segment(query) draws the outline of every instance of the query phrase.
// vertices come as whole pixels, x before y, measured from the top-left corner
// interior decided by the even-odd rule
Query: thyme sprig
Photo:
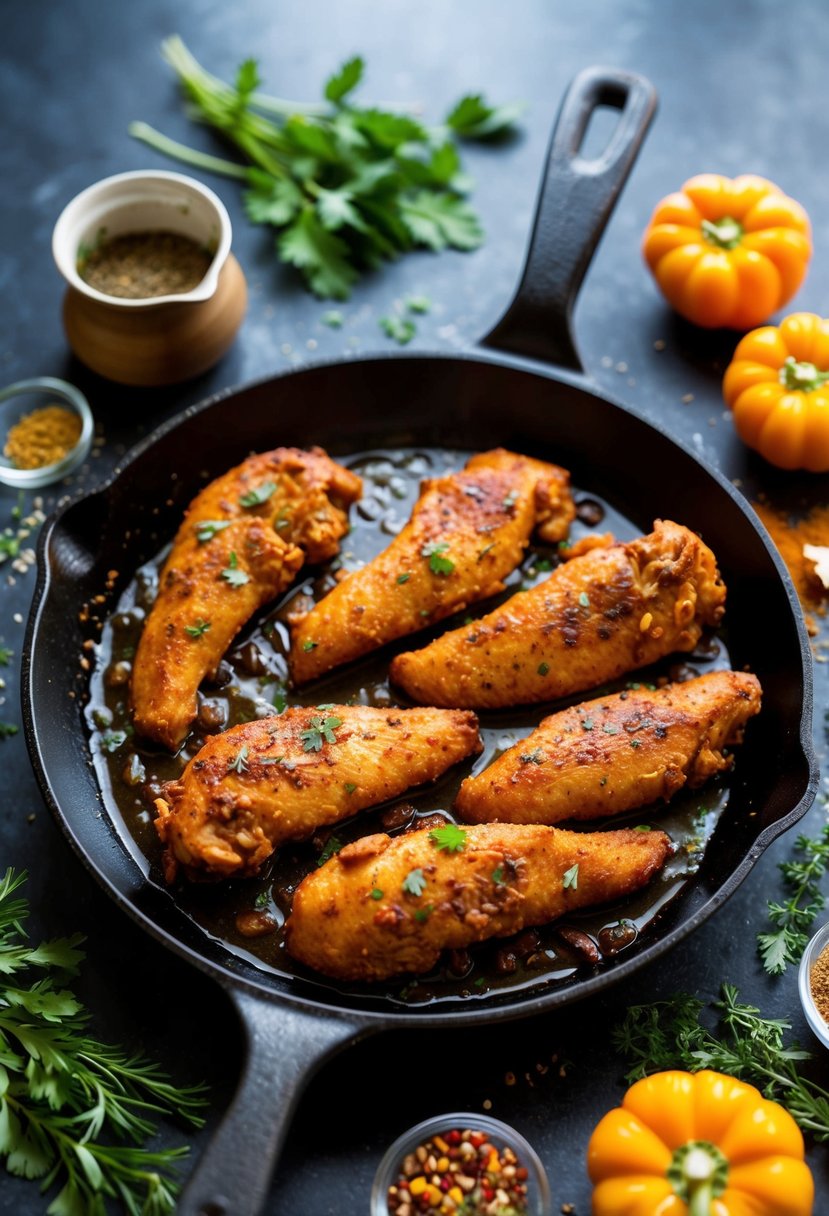
[[[155,1063],[92,1037],[88,1032],[89,1015],[65,984],[83,958],[80,934],[31,946],[26,941],[27,900],[16,895],[26,876],[9,868],[0,882],[0,1153],[10,1174],[41,1181],[41,1191],[60,1188],[47,1209],[47,1216],[104,1216],[107,1199],[116,1200],[129,1216],[166,1216],[174,1211],[178,1188],[174,1167],[188,1154],[188,1148],[148,1149],[144,1142],[158,1131],[153,1116],[177,1112],[192,1128],[203,1125],[204,1086],[178,1088]]]
[[[801,859],[783,861],[778,867],[783,877],[788,897],[783,902],[769,901],[768,906],[769,919],[776,927],[775,931],[757,934],[758,948],[766,971],[772,974],[782,974],[789,963],[797,961],[808,941],[813,922],[826,903],[826,897],[820,888],[820,883],[829,865],[829,824],[826,824],[817,838],[801,835],[796,839],[795,848]]]
[[[697,998],[684,992],[664,1001],[631,1007],[622,1022],[612,1030],[613,1045],[632,1064],[626,1079],[631,1082],[658,1071],[675,1068],[717,1070],[759,1087],[765,1096],[784,1105],[802,1129],[821,1141],[829,1140],[829,1092],[799,1072],[798,1064],[813,1057],[795,1043],[787,1044],[784,1037],[791,1025],[787,1020],[764,1018],[757,1007],[740,1003],[738,989],[724,983],[721,998],[712,1003],[720,1021],[714,1032],[701,1019],[707,1007]]]

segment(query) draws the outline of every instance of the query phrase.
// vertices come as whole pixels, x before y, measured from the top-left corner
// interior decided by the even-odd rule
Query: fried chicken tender
[[[665,863],[672,845],[663,832],[640,833],[630,830],[593,833],[571,832],[549,827],[493,824],[467,828],[460,852],[441,851],[428,828],[393,838],[379,833],[353,843],[304,880],[296,890],[285,939],[290,955],[306,965],[335,979],[376,981],[400,974],[429,972],[445,948],[459,949],[489,938],[510,935],[528,926],[541,925],[575,909],[616,900],[645,886]]]
[[[746,722],[761,709],[760,683],[753,674],[723,670],[652,691],[634,690],[589,701],[546,717],[534,731],[479,774],[462,782],[454,808],[465,821],[552,824],[570,820],[587,820],[619,813],[662,800],[667,803],[683,786],[695,789],[733,763],[723,749],[741,742]]]
[[[179,780],[165,784],[162,797],[156,801],[158,835],[166,845],[165,872],[169,882],[181,865],[190,876],[200,874],[219,878],[253,874],[282,842],[309,837],[317,828],[332,824],[440,777],[455,763],[481,750],[476,718],[470,712],[427,708],[399,709],[335,705],[322,707],[291,707],[278,716],[242,724],[211,738],[188,764]]]
[[[142,735],[175,750],[183,740],[197,711],[197,690],[204,677],[214,671],[234,637],[256,611],[288,588],[305,560],[316,562],[332,557],[348,527],[347,507],[361,495],[361,479],[316,448],[306,452],[288,447],[253,456],[205,487],[190,504],[160,577],[158,595],[144,627],[134,662],[131,688],[135,729]]]
[[[529,591],[516,594],[496,610],[466,626],[446,633],[421,650],[398,655],[389,668],[393,681],[418,703],[476,708],[496,708],[547,701],[589,689],[676,651],[691,651],[698,642],[704,625],[718,625],[724,611],[725,591],[712,552],[691,530],[669,521],[656,521],[653,532],[632,542],[595,548],[555,568],[549,578]]]
[[[293,681],[299,686],[386,643],[439,621],[473,602],[495,595],[504,588],[503,579],[517,566],[534,529],[542,539],[554,542],[565,537],[575,513],[567,471],[547,463],[499,449],[473,456],[462,471],[425,481],[409,522],[387,548],[364,567],[348,575],[305,616],[294,616],[290,664]]]

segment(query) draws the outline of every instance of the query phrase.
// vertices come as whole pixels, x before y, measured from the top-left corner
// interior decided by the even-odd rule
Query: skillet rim
[[[766,530],[746,499],[719,470],[704,463],[698,455],[660,425],[596,386],[588,377],[501,352],[476,349],[462,352],[379,352],[348,359],[333,357],[318,359],[221,389],[168,418],[135,445],[100,484],[71,496],[42,526],[37,545],[37,579],[28,616],[21,666],[21,698],[24,733],[35,776],[46,805],[80,862],[118,907],[155,940],[217,981],[228,992],[238,991],[273,1005],[285,1004],[298,1013],[336,1015],[363,1029],[412,1028],[429,1025],[464,1026],[479,1022],[511,1021],[568,1006],[619,983],[650,964],[685,939],[720,908],[740,886],[768,846],[804,816],[814,800],[820,780],[812,738],[813,668],[805,625],[791,577]],[[141,880],[128,895],[83,848],[54,790],[42,752],[35,705],[32,656],[51,588],[50,539],[66,514],[84,500],[106,495],[131,466],[170,432],[226,400],[289,377],[352,366],[422,361],[493,366],[567,385],[621,411],[683,453],[730,498],[762,543],[786,594],[799,646],[803,693],[797,742],[809,777],[795,807],[759,833],[743,859],[694,914],[659,939],[645,943],[634,955],[574,985],[527,996],[518,988],[502,1004],[443,1009],[427,1005],[412,1013],[393,1007],[381,1010],[340,1003],[333,988],[331,998],[279,990],[272,986],[268,971],[256,972],[254,965],[242,960],[254,975],[241,975],[195,949],[148,916],[135,901],[136,892],[152,885],[137,865],[114,823],[106,816],[109,829]]]

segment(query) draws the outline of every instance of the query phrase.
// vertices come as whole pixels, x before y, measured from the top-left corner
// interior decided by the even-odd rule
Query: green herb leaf
[[[328,840],[322,850],[317,861],[317,868],[323,865],[340,851],[345,843],[333,834]]]
[[[619,727],[611,723],[604,723],[602,726],[602,732],[611,735],[615,735],[619,733]]]
[[[795,859],[782,862],[778,867],[783,877],[787,898],[783,903],[772,901],[768,903],[768,915],[776,930],[759,934],[757,939],[759,951],[765,968],[770,974],[782,974],[788,965],[799,958],[808,940],[814,920],[826,904],[826,898],[821,889],[820,883],[829,865],[829,823],[815,839],[802,835],[795,841]]]
[[[543,677],[549,674],[550,668],[548,663],[543,662],[538,665],[537,671],[538,674]]]
[[[331,328],[338,329],[342,327],[344,318],[342,313],[337,310],[328,310],[321,318],[321,322]]]
[[[424,295],[408,296],[405,301],[406,307],[409,312],[417,314],[426,314],[430,312],[432,305],[430,298]]]
[[[526,107],[523,103],[511,103],[494,107],[488,105],[481,94],[473,94],[462,97],[446,118],[446,124],[463,138],[470,139],[488,139],[510,130],[522,115]]]
[[[350,796],[352,794],[356,791],[358,787],[357,784],[349,782],[344,783],[344,787],[346,794]]]
[[[268,501],[275,492],[277,487],[275,482],[267,481],[261,484],[257,487],[240,496],[239,501],[241,506],[247,508],[261,505]]]
[[[402,889],[405,893],[410,894],[416,897],[420,897],[427,886],[427,882],[422,868],[416,868],[408,873],[402,884]]]
[[[579,605],[585,608],[590,608],[590,601],[588,595],[584,592],[579,593],[578,601]]]
[[[207,543],[210,540],[219,532],[230,526],[231,520],[222,520],[220,521],[200,521],[196,526],[196,531],[197,541],[201,544]]]
[[[19,731],[19,727],[15,724],[3,721],[0,721],[0,738],[7,738],[16,735]]]
[[[477,216],[469,205],[452,193],[421,190],[400,199],[400,215],[405,226],[414,241],[434,251],[439,251],[449,247],[469,252],[483,244],[484,234]]]
[[[13,656],[13,652],[10,648],[0,647],[0,666],[9,666]]]
[[[317,641],[310,639],[308,639],[303,642],[302,648],[305,653],[309,653],[319,645]]]
[[[257,909],[262,909],[268,907],[270,900],[269,894],[267,890],[265,890],[258,893],[254,902],[254,907]]]
[[[414,914],[414,919],[420,923],[425,923],[434,911],[434,907],[431,903],[424,907],[415,909]]]
[[[502,865],[499,865],[492,873],[491,878],[496,885],[504,885],[504,869]]]
[[[429,567],[432,573],[443,576],[447,576],[453,572],[455,568],[454,562],[444,556],[450,549],[448,542],[428,543],[421,550],[421,556],[429,559]]]
[[[101,735],[100,740],[101,749],[111,754],[118,750],[126,741],[127,737],[126,731],[121,730],[116,731],[109,731]]]
[[[187,635],[193,638],[200,638],[211,629],[211,622],[199,617],[194,624],[184,626],[184,630]]]
[[[249,749],[247,745],[242,745],[234,758],[228,762],[228,772],[233,771],[239,774],[248,771],[248,765]]]
[[[519,757],[521,764],[530,764],[540,765],[544,763],[547,758],[545,753],[539,748],[535,748],[532,752],[521,754]]]
[[[577,863],[564,872],[562,884],[565,889],[571,888],[575,890],[578,886],[579,864]]]
[[[247,171],[251,187],[243,196],[245,212],[252,222],[281,227],[291,222],[304,204],[304,196],[301,189],[291,179],[282,177],[278,178],[263,170],[252,168]]]
[[[399,344],[404,345],[411,341],[416,333],[416,324],[408,318],[402,318],[392,315],[379,318],[378,323],[383,332]]]
[[[347,299],[358,274],[348,260],[348,247],[340,238],[327,231],[312,208],[305,207],[299,215],[284,231],[278,241],[278,249],[281,259],[303,271],[312,290],[317,296]]]
[[[438,850],[453,853],[462,851],[466,843],[468,832],[453,823],[449,823],[444,826],[429,831],[429,839],[436,846]]]
[[[378,901],[383,898],[384,893],[381,889],[374,887],[370,893],[372,900]]]
[[[232,551],[229,556],[227,567],[221,571],[221,577],[227,581],[232,587],[237,588],[245,584],[250,581],[250,576],[243,570],[239,568],[237,554]]]
[[[322,751],[323,741],[332,744],[337,742],[335,731],[342,723],[342,719],[336,716],[328,716],[324,718],[320,716],[312,718],[309,728],[299,733],[303,744],[303,748],[305,752]]]
[[[327,100],[336,103],[342,102],[343,98],[359,84],[362,78],[364,69],[364,61],[360,56],[356,56],[345,62],[339,72],[331,76],[326,83],[324,93]]]
[[[404,572],[397,577],[396,582],[399,585],[405,584],[409,580],[411,576],[410,572]]]

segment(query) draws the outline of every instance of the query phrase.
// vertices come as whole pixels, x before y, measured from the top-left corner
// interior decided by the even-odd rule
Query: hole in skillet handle
[[[584,371],[572,334],[571,316],[580,285],[656,111],[657,99],[653,85],[640,75],[612,68],[590,67],[577,75],[566,93],[552,134],[525,265],[515,297],[494,329],[480,342],[483,346],[546,362],[580,374]],[[599,155],[592,156],[593,137],[589,137],[590,159],[586,154],[592,116],[607,107],[619,112],[616,126]]]

